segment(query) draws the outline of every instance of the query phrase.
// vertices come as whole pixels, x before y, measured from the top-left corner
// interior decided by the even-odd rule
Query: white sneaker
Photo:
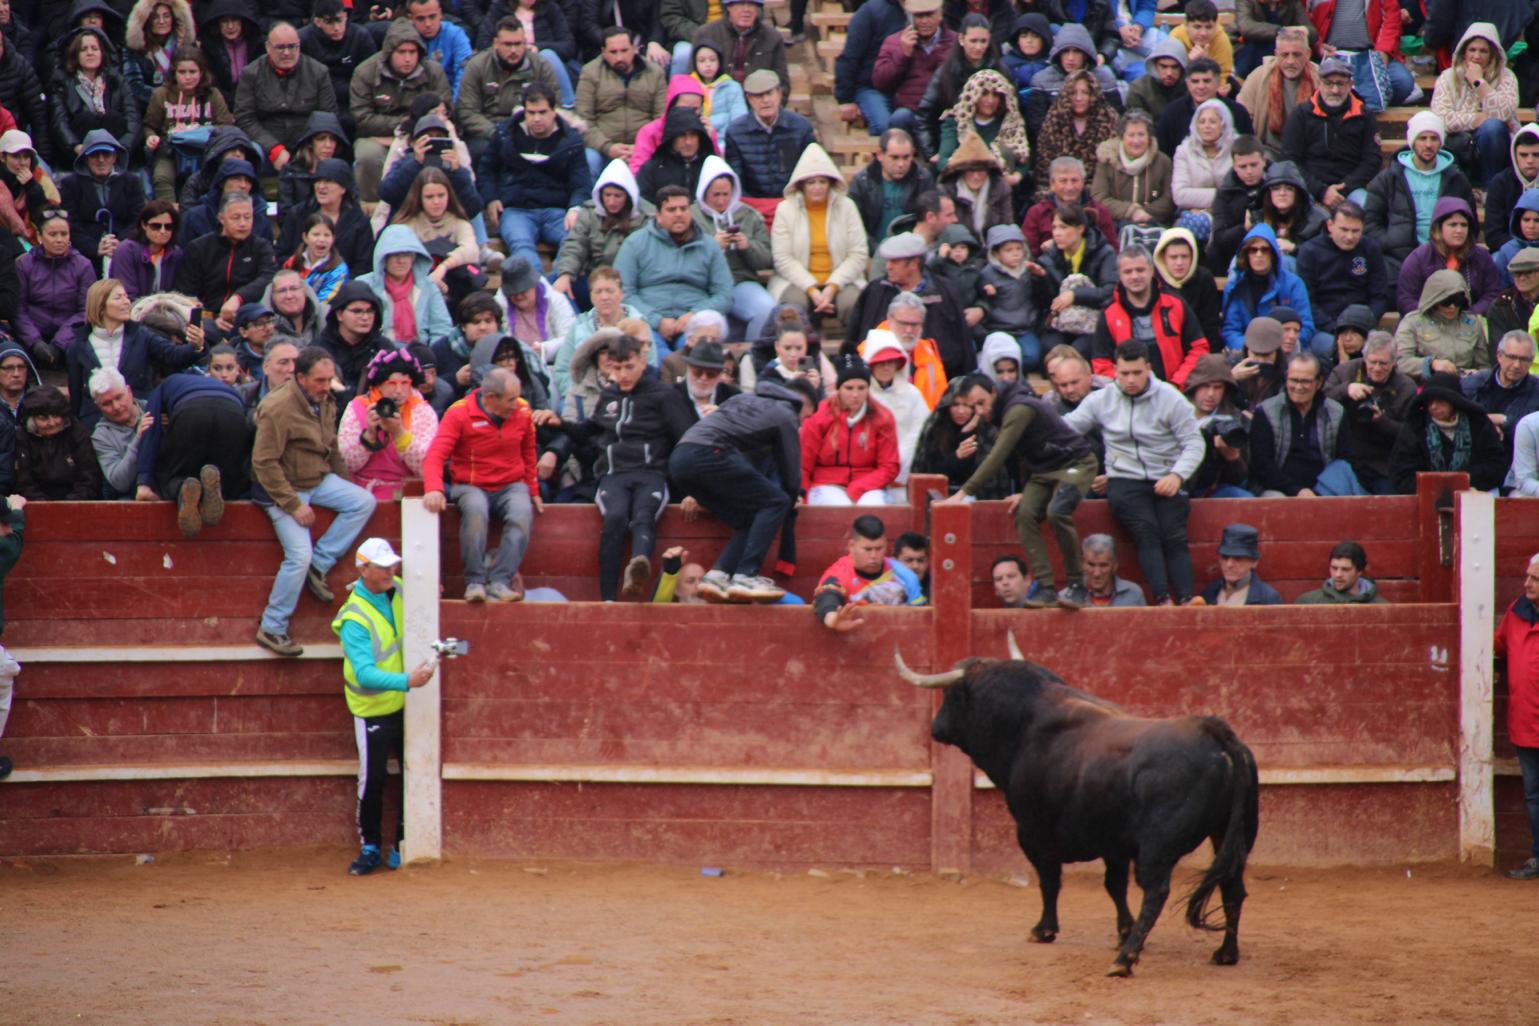
[[[468,603],[482,603],[486,601],[487,597],[487,589],[482,583],[471,583],[466,585],[463,598]]]
[[[522,600],[522,594],[507,585],[500,582],[495,582],[488,586],[487,593],[489,599],[495,602],[504,603],[514,603]]]
[[[727,593],[728,600],[734,602],[771,603],[778,602],[786,593],[768,577],[737,574],[732,577]]]
[[[730,601],[728,591],[731,584],[731,578],[723,571],[716,569],[712,569],[705,574],[697,587],[699,595],[708,602],[715,603],[722,603]]]

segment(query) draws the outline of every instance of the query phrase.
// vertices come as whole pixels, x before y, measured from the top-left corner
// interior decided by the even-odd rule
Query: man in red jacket
[[[480,386],[447,409],[423,463],[424,507],[435,515],[445,509],[445,467],[447,463],[454,478],[447,495],[461,511],[460,544],[466,584],[464,596],[466,602],[517,601],[523,596],[512,585],[528,546],[534,512],[544,512],[538,489],[534,418],[528,403],[520,398],[520,382],[514,370],[495,367],[487,372]],[[504,525],[495,561],[489,569],[484,565],[488,522],[493,510]]]
[[[1516,750],[1523,781],[1525,799],[1532,837],[1531,856],[1523,865],[1506,875],[1515,879],[1539,879],[1539,554],[1529,560],[1524,581],[1524,594],[1509,607],[1495,633],[1495,658],[1505,661],[1509,695],[1507,720],[1508,734]]]

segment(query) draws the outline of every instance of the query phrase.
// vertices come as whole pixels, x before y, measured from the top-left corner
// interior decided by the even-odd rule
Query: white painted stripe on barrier
[[[1457,780],[1457,768],[1450,765],[1415,765],[1411,766],[1334,766],[1287,768],[1263,768],[1259,770],[1260,784],[1268,786],[1312,785],[1381,784],[1437,783]],[[982,790],[993,789],[994,785],[984,776],[979,774],[975,776],[975,787]]]
[[[1495,608],[1495,500],[1489,493],[1468,490],[1458,493],[1457,583],[1459,610],[1459,839],[1461,860],[1489,867],[1494,865],[1495,827],[1493,757],[1493,675]]]
[[[441,687],[442,669],[425,686],[409,692],[405,709],[405,751],[406,755],[404,855],[409,862],[436,861],[442,857],[441,766]],[[431,643],[440,638],[440,517],[425,510],[421,497],[401,500],[403,607],[403,655],[408,672],[431,656]],[[488,654],[472,653],[470,658],[486,658]]]
[[[563,783],[669,784],[706,785],[867,787],[922,788],[931,786],[934,776],[927,770],[851,770],[666,766],[476,764],[447,762],[443,767],[443,780]]]
[[[351,776],[358,772],[355,760],[309,760],[302,761],[162,764],[63,765],[34,768],[17,768],[0,786],[29,783],[65,783],[72,782],[242,778],[294,778],[298,777]]]
[[[223,662],[307,660],[341,660],[341,645],[333,643],[305,644],[303,654],[297,657],[279,656],[258,645],[156,646],[47,646],[10,648],[10,655],[24,666],[30,664],[156,663]]]

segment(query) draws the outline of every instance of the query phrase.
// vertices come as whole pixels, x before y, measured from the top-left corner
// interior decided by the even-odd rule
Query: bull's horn
[[[1011,659],[1017,661],[1024,661],[1025,657],[1020,648],[1015,638],[1012,630],[1007,630],[1007,635],[1006,639],[1008,652]]]
[[[905,681],[917,687],[926,688],[943,688],[951,685],[962,679],[966,671],[956,669],[937,674],[920,674],[910,669],[904,661],[900,651],[895,648],[895,664],[898,672]]]

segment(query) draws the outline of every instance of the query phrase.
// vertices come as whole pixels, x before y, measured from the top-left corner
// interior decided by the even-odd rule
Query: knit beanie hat
[[[1446,126],[1444,120],[1437,114],[1429,110],[1422,110],[1410,118],[1407,125],[1407,141],[1414,141],[1419,134],[1429,131],[1434,132],[1441,142],[1446,140]]]
[[[857,354],[842,354],[835,358],[836,380],[838,385],[853,380],[862,380],[869,383],[871,376],[868,366]]]

